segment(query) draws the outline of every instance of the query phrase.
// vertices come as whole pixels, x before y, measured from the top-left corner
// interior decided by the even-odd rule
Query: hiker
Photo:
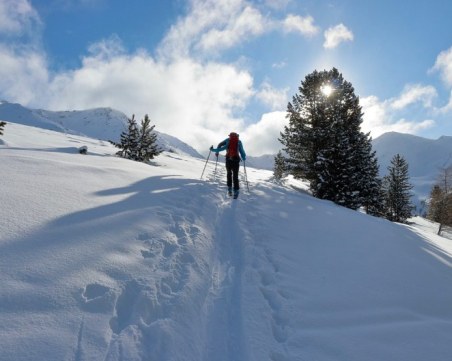
[[[232,192],[234,189],[234,198],[237,198],[239,194],[239,181],[238,176],[240,164],[240,160],[246,161],[246,154],[243,147],[242,143],[239,139],[239,135],[234,132],[229,133],[229,137],[218,144],[217,148],[210,147],[210,151],[215,152],[217,158],[220,151],[227,150],[226,155],[227,184],[229,196],[232,196]]]

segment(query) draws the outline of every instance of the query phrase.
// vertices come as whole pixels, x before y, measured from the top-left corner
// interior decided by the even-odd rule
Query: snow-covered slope
[[[99,108],[86,110],[68,111],[49,111],[45,110],[29,109],[19,104],[15,104],[4,101],[0,101],[0,119],[26,125],[33,126],[44,129],[53,130],[71,134],[87,136],[91,138],[118,142],[120,138],[120,134],[127,128],[127,116],[123,113],[110,108]],[[174,137],[157,131],[158,143],[161,149],[200,158],[203,158],[197,151],[185,143]]]
[[[179,139],[170,135],[156,131],[158,139],[158,144],[160,148],[165,150],[169,152],[185,155],[191,156],[197,158],[203,158],[203,156],[198,153],[195,149],[183,142]]]
[[[248,168],[249,194],[242,180],[242,194],[236,201],[225,197],[224,166],[218,167],[215,180],[213,161],[207,165],[205,179],[200,180],[204,160],[165,152],[148,165],[113,157],[115,149],[106,142],[9,123],[0,150],[2,165],[0,196],[0,360],[17,361],[105,360],[282,361],[294,360],[337,361],[425,360],[448,361],[452,352],[452,242],[436,236],[427,224],[406,226],[371,217],[313,198],[303,190],[303,183],[280,185],[270,182],[271,172]],[[89,144],[89,155],[79,155],[75,149],[84,144]]]
[[[42,114],[37,113],[33,110],[24,107],[19,104],[14,103],[10,103],[6,101],[0,101],[0,120],[11,121],[17,123],[36,127],[46,129],[65,132],[65,128],[59,124],[54,123],[50,119],[46,119]]]

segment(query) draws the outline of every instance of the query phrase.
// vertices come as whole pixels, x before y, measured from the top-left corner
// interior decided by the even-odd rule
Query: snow
[[[280,183],[272,182],[271,172],[247,167],[250,193],[246,190],[243,178],[240,199],[232,200],[225,196],[224,165],[209,162],[203,180],[199,179],[206,161],[183,154],[164,152],[149,165],[118,158],[113,155],[116,150],[107,142],[8,122],[0,146],[2,165],[0,196],[0,360],[59,360],[170,360],[263,361],[310,360],[314,361],[449,360],[452,353],[452,240],[436,236],[437,226],[417,216],[409,225],[395,224],[313,198],[308,194],[306,184],[290,178]],[[88,155],[78,154],[78,147],[88,146]]]

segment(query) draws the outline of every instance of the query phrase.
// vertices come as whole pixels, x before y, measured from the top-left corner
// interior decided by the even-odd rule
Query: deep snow
[[[155,360],[278,361],[299,360],[314,361],[449,360],[452,353],[452,241],[435,235],[435,225],[419,218],[410,226],[395,224],[310,197],[303,183],[289,180],[282,184],[271,182],[271,172],[246,168],[251,192],[247,192],[243,180],[240,198],[236,201],[225,197],[224,164],[218,164],[216,175],[214,161],[208,164],[205,179],[200,180],[204,160],[165,152],[148,165],[117,158],[113,147],[106,142],[9,123],[0,143],[1,170],[0,207],[0,360],[59,360]],[[76,149],[88,145],[88,155],[79,155]]]

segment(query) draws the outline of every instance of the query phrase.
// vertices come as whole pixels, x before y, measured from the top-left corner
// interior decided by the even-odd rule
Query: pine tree
[[[161,152],[157,145],[157,135],[153,132],[154,126],[150,126],[150,120],[147,114],[141,122],[141,126],[139,129],[133,114],[132,119],[128,119],[128,127],[127,131],[123,131],[121,134],[119,143],[110,142],[120,149],[116,154],[121,157],[141,162],[147,162],[151,159],[160,154]]]
[[[440,235],[444,226],[452,226],[452,167],[451,167],[441,169],[437,182],[433,187],[431,191],[428,206],[427,218],[435,222],[439,223],[438,235]]]
[[[139,159],[138,155],[139,151],[138,149],[140,136],[137,125],[133,114],[132,118],[128,118],[128,127],[127,131],[122,131],[120,138],[120,143],[116,143],[112,142],[116,147],[121,149],[116,154],[121,157],[133,160],[137,160]]]
[[[447,195],[440,186],[436,184],[433,187],[430,194],[429,208],[428,209],[427,218],[435,222],[439,223],[439,228],[437,234],[440,235],[443,228],[448,223],[448,220],[450,217],[449,209],[447,199]]]
[[[151,159],[160,154],[161,152],[157,145],[157,135],[153,131],[156,125],[150,126],[150,117],[146,114],[144,118],[141,122],[141,127],[139,133],[140,135],[138,149],[138,160],[142,162],[147,162]]]
[[[286,171],[286,168],[285,159],[280,150],[276,156],[275,155],[274,162],[274,170],[273,172],[275,179],[280,180],[284,175]]]
[[[3,131],[6,124],[6,122],[2,121],[0,121],[0,135],[3,135]]]
[[[391,161],[391,163],[388,169],[388,175],[384,177],[385,203],[386,218],[395,222],[405,222],[411,216],[413,208],[411,201],[412,196],[410,191],[413,187],[409,182],[408,162],[399,154],[396,154]]]
[[[374,169],[376,165],[376,158],[371,146],[369,135],[361,132],[360,128],[363,116],[358,99],[350,82],[345,81],[336,68],[331,70],[321,72],[315,71],[307,76],[299,88],[299,93],[294,96],[292,102],[288,104],[287,113],[289,123],[281,134],[280,141],[284,146],[290,171],[296,178],[305,177],[310,183],[310,189],[315,197],[331,200],[338,204],[354,209],[364,204],[369,204],[378,192],[378,183]]]
[[[362,188],[361,194],[362,200],[362,204],[367,214],[375,216],[384,217],[384,193],[382,189],[382,180],[379,176],[379,166],[375,151],[372,151],[371,138],[367,137],[363,141],[362,158],[367,166],[363,168],[365,170],[359,174],[361,174]]]

